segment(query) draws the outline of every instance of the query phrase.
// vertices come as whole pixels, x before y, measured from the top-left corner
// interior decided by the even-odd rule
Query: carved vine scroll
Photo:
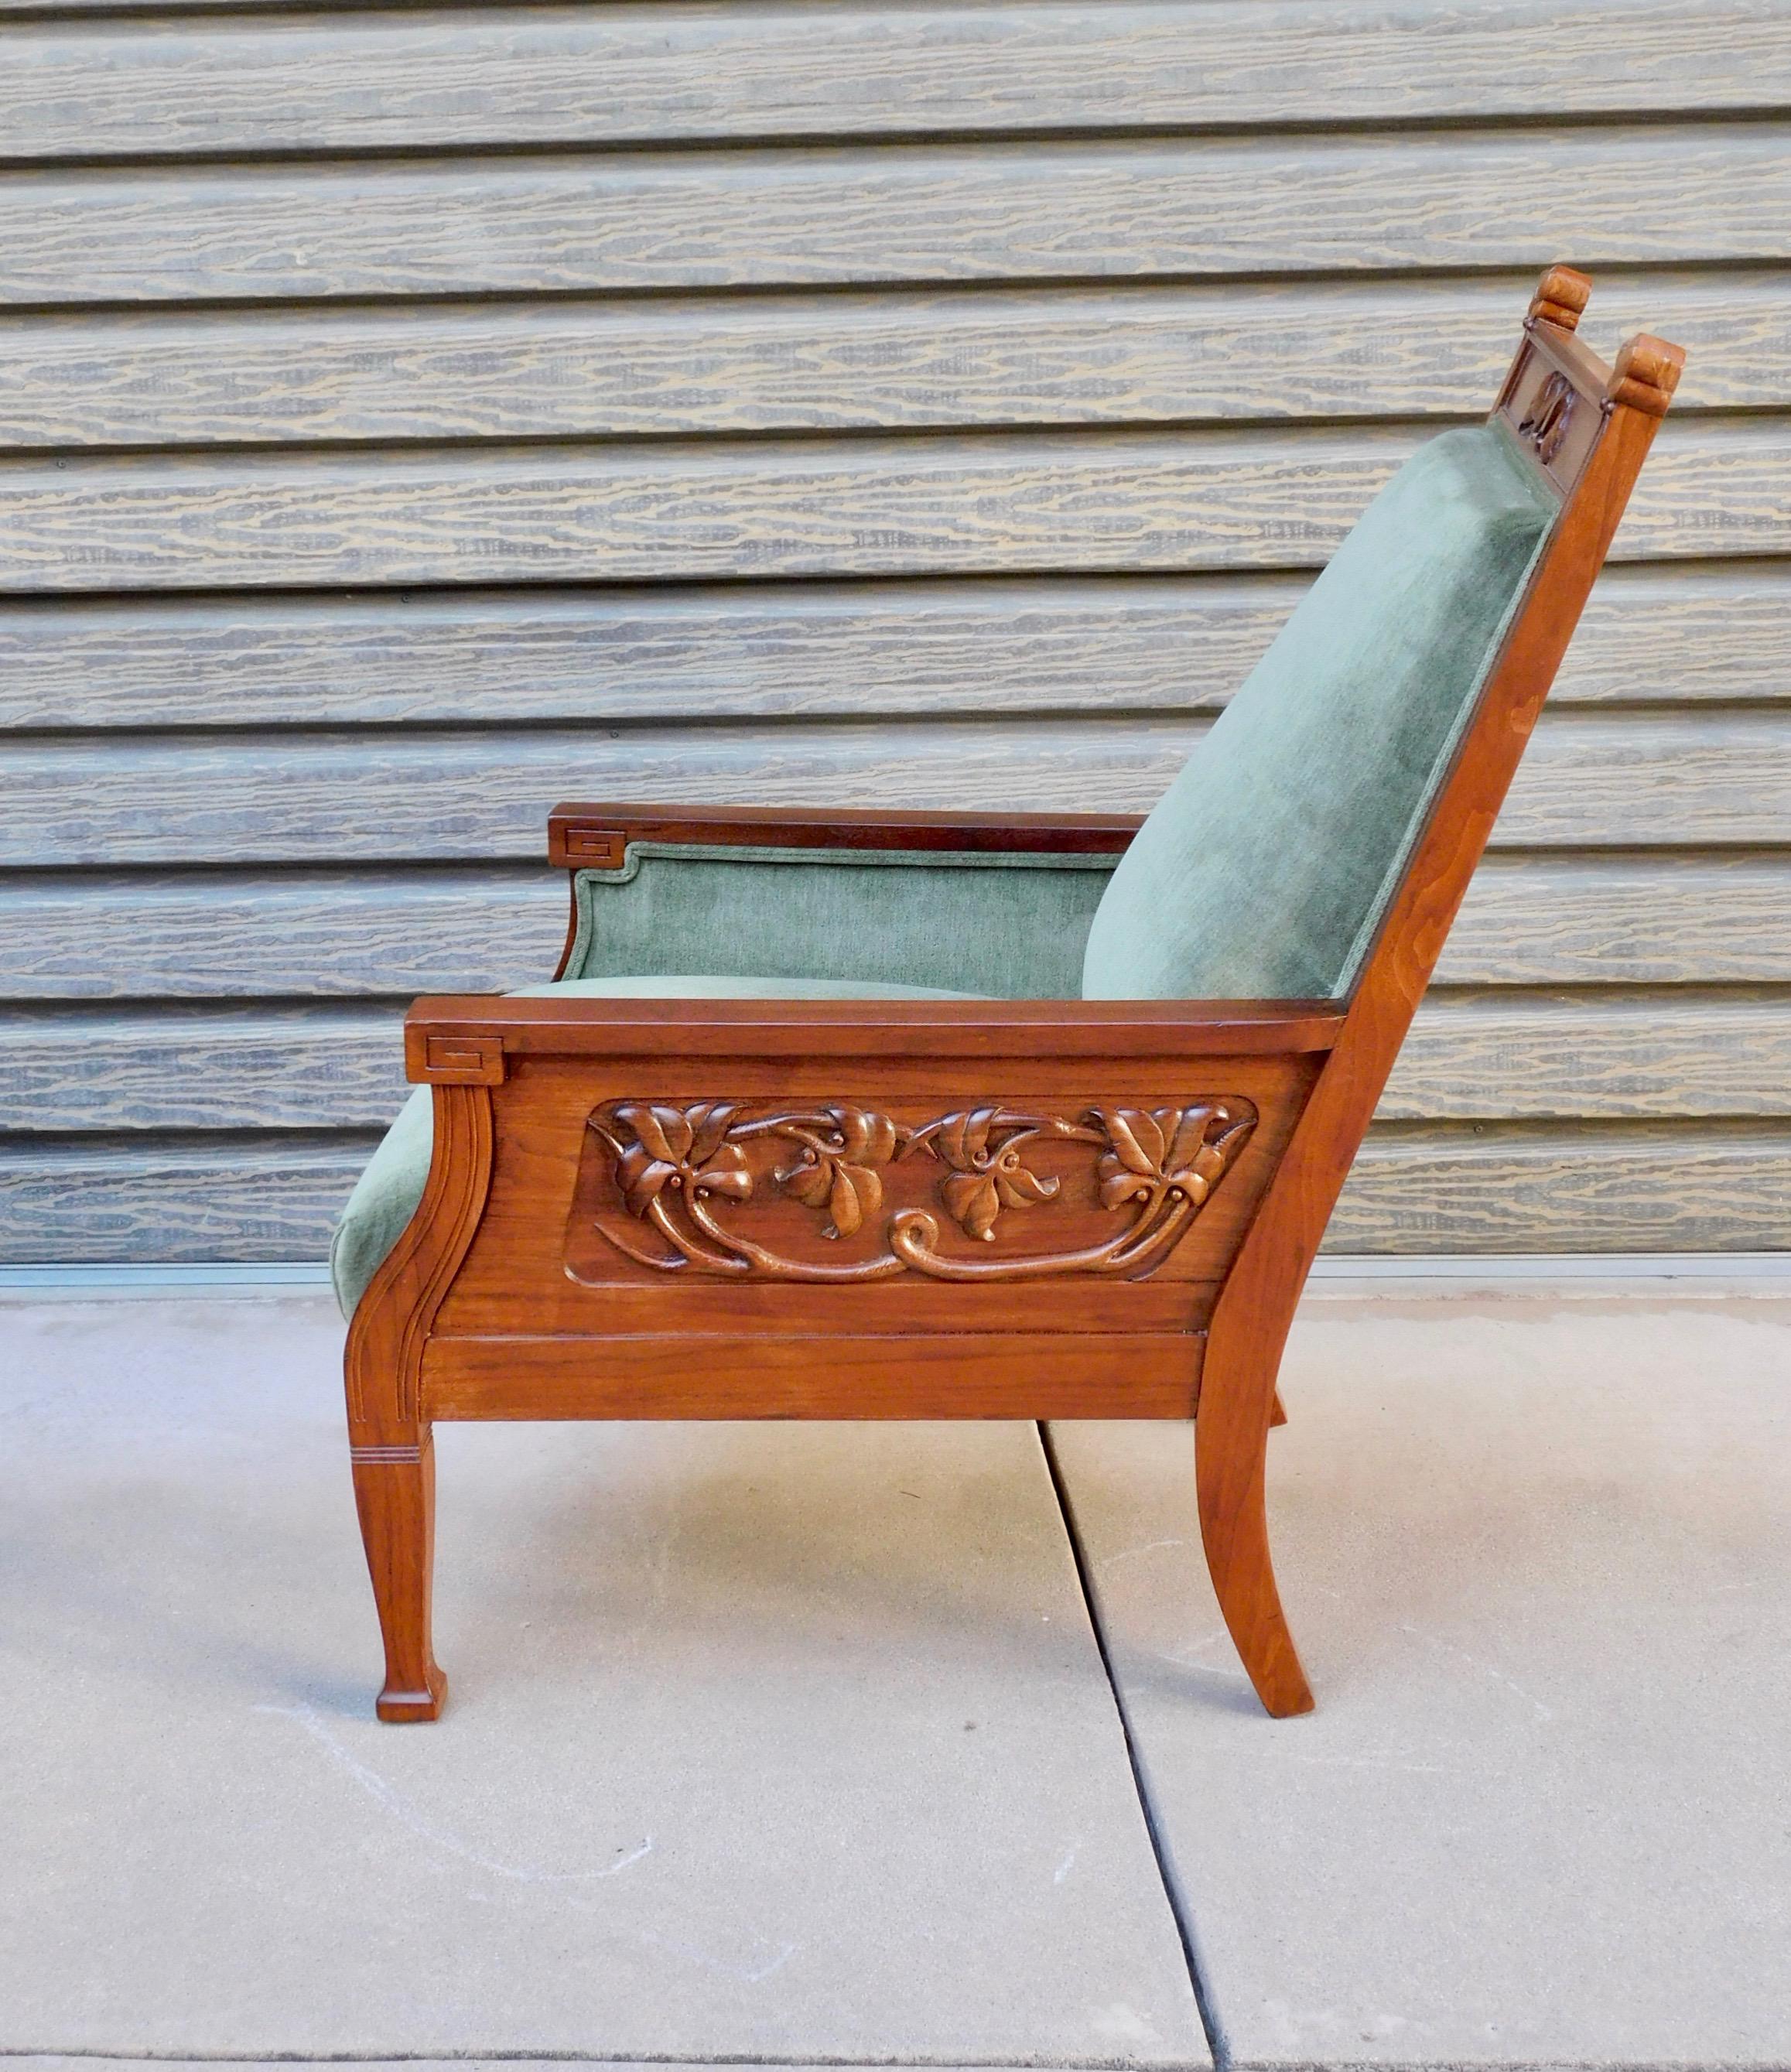
[[[986,1281],[1080,1274],[1142,1277],[1165,1259],[1229,1170],[1257,1124],[1257,1109],[1243,1099],[1202,1097],[1177,1108],[1094,1108],[1069,1116],[989,1104],[962,1108],[914,1125],[844,1103],[770,1114],[721,1100],[684,1105],[631,1100],[605,1104],[586,1122],[626,1218],[598,1217],[601,1236],[635,1263],[659,1271],[828,1283],[865,1282],[911,1272],[946,1281]],[[1041,1235],[1074,1197],[1114,1229],[1090,1231],[1088,1213],[1067,1215],[1077,1236],[1052,1248],[984,1253],[1013,1219],[1042,1210]],[[926,1169],[926,1206],[885,1207],[896,1167]],[[766,1209],[794,1202],[809,1213],[792,1232],[786,1215],[776,1235],[763,1228]],[[832,1246],[857,1256],[828,1260]]]

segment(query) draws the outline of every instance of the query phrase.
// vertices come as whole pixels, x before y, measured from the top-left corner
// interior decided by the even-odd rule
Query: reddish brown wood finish
[[[1348,1002],[797,1002],[442,998],[419,1001],[405,1026],[409,1076],[435,1087],[436,1144],[425,1198],[357,1309],[348,1339],[348,1403],[356,1494],[387,1651],[383,1719],[433,1718],[445,1688],[429,1643],[433,1421],[441,1418],[1194,1416],[1202,1538],[1226,1621],[1263,1705],[1278,1716],[1309,1709],[1312,1700],[1281,1609],[1267,1544],[1263,1470],[1284,1338],[1317,1246],[1678,375],[1678,349],[1638,337],[1608,369],[1572,335],[1589,289],[1563,267],[1544,275],[1496,410],[1564,508],[1361,979]],[[565,805],[552,815],[552,856],[569,870],[619,868],[631,841],[1116,853],[1139,824],[1132,816],[824,814],[734,808]],[[773,1138],[791,1162],[773,1171],[759,1152]]]
[[[549,861],[564,868],[619,869],[630,841],[818,848],[1102,854],[1123,852],[1143,820],[1137,815],[1022,814],[996,818],[980,813],[916,810],[898,813],[858,809],[825,812],[795,808],[561,803],[552,808],[548,822]]]

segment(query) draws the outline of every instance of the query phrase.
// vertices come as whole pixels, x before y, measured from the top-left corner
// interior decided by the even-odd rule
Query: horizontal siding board
[[[1358,120],[1782,107],[1791,60],[1791,12],[1775,0],[1702,0],[1692,22],[1681,4],[1524,5],[1322,7],[1231,4],[928,8],[924,13],[856,6],[483,10],[462,15],[316,15],[219,33],[200,24],[17,32],[0,79],[0,135],[18,158],[682,141],[876,134],[1329,121],[1337,114],[1338,77],[1348,77],[1350,116]]]
[[[34,874],[15,882],[0,899],[0,997],[11,1001],[407,997],[425,992],[498,990],[548,977],[565,935],[565,885],[544,869],[484,870]],[[1745,857],[1718,859],[1666,854],[1653,860],[1491,855],[1477,872],[1438,967],[1439,983],[1449,987],[1791,983],[1791,860]]]
[[[0,1133],[115,1133],[132,1131],[373,1128],[388,1123],[407,1094],[398,1006],[355,1004],[339,1007],[233,1007],[212,1013],[156,1008],[99,1015],[41,1010],[0,1018]]]
[[[1661,985],[1791,981],[1791,861],[1778,857],[1674,855],[1563,859],[1493,853],[1477,870],[1436,969],[1443,985]]]
[[[1312,567],[1326,561],[1375,491],[1419,441],[1411,430],[1378,427],[1349,434],[1324,430],[931,435],[830,445],[778,440],[704,450],[507,448],[482,454],[113,457],[0,463],[0,590],[11,591],[659,580]],[[1791,553],[1791,420],[1667,426],[1612,548],[1617,560]]]
[[[102,1014],[40,1009],[0,1018],[0,1133],[279,1128],[315,1130],[383,1127],[406,1094],[397,1005],[355,1003],[334,1005],[132,1009]],[[1395,1120],[1791,1116],[1791,997],[1657,993],[1634,996],[1436,995],[1422,1006],[1378,1112]]]
[[[1605,995],[1598,991],[1551,997],[1496,993],[1433,994],[1419,1009],[1378,1112],[1395,1120],[1542,1120],[1791,1116],[1791,997],[1660,993]]]
[[[183,598],[0,602],[0,726],[31,729],[563,721],[663,721],[1191,711],[1220,705],[1266,649],[1308,578],[1269,574],[990,582],[544,591],[193,600]],[[1551,695],[1551,705],[1791,701],[1791,565],[1763,561],[1736,565],[1628,565],[1602,576]]]
[[[1791,1130],[1656,1125],[1633,1129],[1432,1130],[1372,1133],[1339,1204],[1325,1248],[1348,1253],[1756,1251],[1791,1248]],[[268,1132],[256,1138],[183,1137],[142,1141],[0,1140],[0,1261],[289,1260],[323,1257],[332,1224],[376,1137]]]
[[[567,898],[564,880],[541,868],[534,870],[303,874],[32,876],[0,887],[0,997],[9,1000],[171,998],[212,1000],[297,996],[332,997],[456,991],[499,991],[550,977],[565,936]]]
[[[334,1222],[377,1136],[354,1138],[269,1132],[239,1139],[171,1137],[160,1141],[77,1141],[51,1145],[27,1139],[0,1140],[0,1264],[322,1260]]]
[[[1327,1251],[1366,1254],[1653,1252],[1791,1249],[1791,1133],[1781,1126],[1731,1130],[1660,1125],[1629,1128],[1446,1128],[1370,1134],[1342,1194],[1325,1243]]]
[[[612,306],[576,302],[21,317],[0,329],[0,446],[31,448],[657,436],[725,433],[1472,414],[1485,410],[1512,355],[1513,315],[1529,285],[1514,277],[1484,282],[1382,282],[1066,291],[780,297]],[[1591,327],[1606,343],[1637,329],[1665,327],[1690,354],[1677,409],[1791,407],[1791,282],[1773,276],[1601,278]]]
[[[824,806],[913,804],[959,808],[1145,810],[1162,794],[1206,727],[1202,719],[1137,719],[1119,723],[789,726],[444,734],[306,734],[114,741],[99,735],[12,749],[6,758],[10,810],[0,828],[0,863],[16,865],[330,861],[401,857],[449,861],[539,856],[545,810],[558,797]],[[1493,836],[1499,848],[1773,845],[1791,830],[1791,713],[1633,715],[1566,707],[1545,716]]]
[[[1791,156],[1782,124],[1742,122],[1304,138],[775,150],[438,162],[390,161],[12,174],[0,179],[0,300],[37,305],[811,285],[1532,267],[1570,251],[1582,265],[1753,262],[1791,257]]]

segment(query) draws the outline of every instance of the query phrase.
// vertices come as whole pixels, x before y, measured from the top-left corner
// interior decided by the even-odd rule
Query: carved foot
[[[433,1720],[438,1716],[446,1694],[446,1678],[438,1667],[431,1667],[426,1688],[421,1690],[396,1688],[388,1683],[376,1700],[376,1715],[383,1722],[393,1723]]]

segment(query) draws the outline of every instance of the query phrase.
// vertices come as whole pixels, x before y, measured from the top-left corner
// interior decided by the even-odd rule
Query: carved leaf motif
[[[947,1162],[961,1172],[981,1170],[988,1162],[988,1137],[998,1110],[991,1106],[956,1113],[945,1120],[935,1141]]]
[[[876,1112],[834,1104],[822,1112],[825,1121],[813,1135],[808,1125],[799,1125],[795,1132],[803,1145],[803,1155],[795,1164],[776,1173],[777,1182],[795,1199],[811,1208],[828,1210],[832,1221],[823,1235],[831,1239],[853,1236],[881,1205],[884,1189],[873,1165],[888,1162],[895,1154],[899,1133],[891,1118]]]
[[[668,1105],[622,1104],[614,1111],[616,1123],[633,1133],[637,1141],[626,1146],[617,1160],[616,1178],[630,1212],[643,1219],[668,1187],[678,1190],[688,1186],[699,1194],[719,1194],[739,1201],[749,1198],[752,1190],[751,1174],[743,1151],[725,1141],[738,1108],[737,1104],[703,1103],[683,1112]]]
[[[993,1240],[993,1227],[1000,1205],[997,1183],[991,1178],[973,1173],[955,1173],[942,1182],[941,1192],[946,1207],[971,1237],[986,1241]]]
[[[898,1133],[894,1122],[885,1115],[848,1108],[833,1107],[828,1110],[841,1139],[840,1156],[859,1165],[888,1163],[895,1154]]]
[[[1247,1140],[1259,1118],[1248,1100],[1213,1098],[1181,1107],[1039,1113],[985,1104],[908,1128],[873,1110],[836,1104],[799,1112],[764,1114],[737,1102],[622,1102],[594,1111],[588,1125],[607,1148],[614,1181],[631,1215],[649,1221],[676,1256],[636,1248],[614,1230],[610,1240],[643,1266],[852,1283],[908,1271],[957,1281],[1066,1272],[1144,1275],[1161,1261]],[[820,1234],[828,1240],[858,1236],[885,1207],[885,1183],[878,1169],[923,1151],[949,1168],[939,1182],[939,1198],[951,1217],[978,1244],[991,1242],[1003,1211],[1032,1208],[1060,1194],[1063,1180],[1033,1172],[1024,1161],[1039,1142],[1086,1147],[1103,1204],[1111,1211],[1136,1204],[1133,1215],[1106,1237],[1058,1252],[972,1260],[940,1247],[939,1223],[922,1208],[901,1208],[881,1234],[882,1250],[832,1264],[779,1254],[722,1220],[709,1196],[745,1202],[756,1190],[754,1146],[776,1144],[795,1153],[787,1168],[769,1167],[770,1178],[795,1201],[831,1219]]]
[[[637,1217],[644,1217],[654,1200],[677,1174],[677,1165],[668,1157],[655,1157],[643,1142],[627,1146],[617,1162],[616,1178],[629,1211]]]
[[[642,1145],[655,1159],[676,1163],[684,1160],[690,1149],[692,1133],[689,1122],[680,1111],[668,1106],[631,1104],[617,1109],[618,1120],[633,1130]]]
[[[1003,1110],[989,1105],[945,1117],[933,1141],[942,1158],[955,1170],[941,1182],[941,1197],[947,1210],[971,1236],[980,1240],[991,1240],[996,1217],[1002,1207],[1022,1209],[1052,1198],[1060,1190],[1057,1178],[1041,1179],[1021,1162],[1021,1141],[1032,1137],[1039,1126],[1036,1118],[1003,1117]],[[992,1147],[990,1137],[1000,1129],[1004,1138]]]
[[[877,1174],[868,1167],[842,1161],[836,1162],[827,1203],[833,1222],[831,1231],[825,1234],[837,1237],[851,1237],[861,1228],[866,1216],[875,1214],[882,1200],[882,1185]]]
[[[997,1163],[995,1178],[996,1190],[1004,1206],[1020,1209],[1051,1199],[1059,1191],[1059,1182],[1055,1178],[1043,1181],[1020,1163],[1017,1154],[1004,1156]]]
[[[698,1195],[720,1194],[735,1200],[745,1200],[751,1195],[753,1182],[746,1154],[738,1145],[723,1145],[692,1174],[692,1185]]]
[[[737,1103],[712,1102],[698,1104],[687,1112],[692,1137],[688,1155],[691,1163],[700,1166],[713,1157],[723,1142],[738,1110]]]
[[[1148,1198],[1152,1190],[1152,1179],[1125,1166],[1116,1155],[1108,1152],[1096,1164],[1100,1198],[1103,1207],[1111,1211],[1132,1200]]]
[[[810,1208],[820,1209],[828,1206],[832,1183],[831,1161],[809,1160],[778,1172],[776,1177],[779,1185],[795,1198]]]
[[[1161,1172],[1165,1149],[1163,1129],[1153,1117],[1144,1111],[1122,1109],[1100,1109],[1096,1112],[1112,1145],[1113,1153],[1120,1166],[1133,1174],[1148,1178],[1158,1177]]]

